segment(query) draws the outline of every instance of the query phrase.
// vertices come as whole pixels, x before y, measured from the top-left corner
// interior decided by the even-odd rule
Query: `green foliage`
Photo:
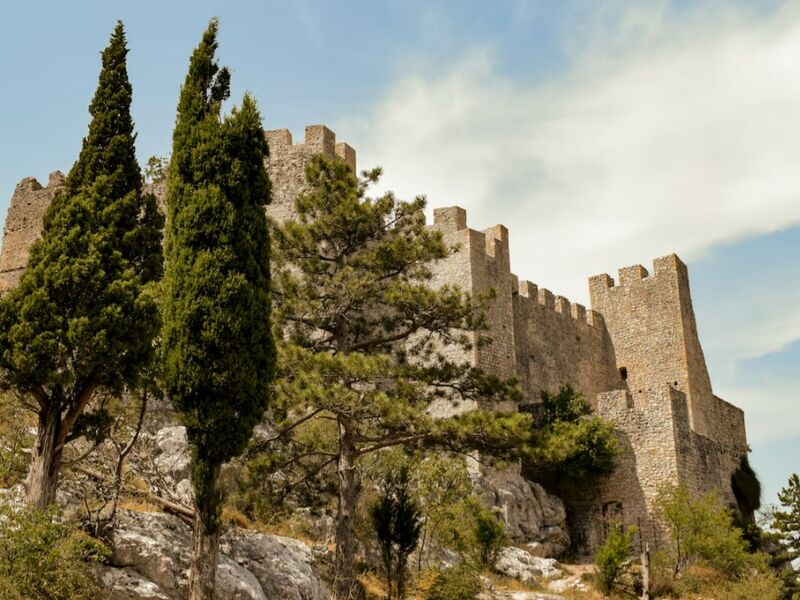
[[[169,161],[168,157],[154,155],[148,158],[144,171],[144,175],[146,183],[159,183],[166,180],[169,165]]]
[[[566,384],[555,394],[541,392],[542,414],[530,454],[533,463],[532,468],[536,479],[553,485],[562,486],[576,483],[584,485],[587,480],[608,474],[613,470],[618,452],[616,435],[613,423],[591,415],[591,407],[582,395]]]
[[[377,536],[382,558],[386,572],[388,596],[391,600],[393,593],[392,581],[394,581],[396,592],[395,598],[402,600],[405,596],[405,583],[407,575],[407,561],[410,554],[417,546],[422,528],[421,518],[419,508],[411,495],[408,469],[404,467],[385,478],[381,496],[370,509],[372,524]]]
[[[109,550],[99,542],[60,522],[60,517],[53,511],[38,511],[30,509],[16,510],[5,505],[0,506],[0,596],[5,600],[92,600],[100,596],[92,566],[108,557]]]
[[[725,582],[704,591],[703,597],[717,598],[728,600],[779,600],[787,597],[783,595],[781,580],[768,570],[764,572],[754,571],[743,575],[741,579]]]
[[[671,556],[674,574],[679,575],[691,565],[697,565],[711,567],[732,578],[736,578],[753,569],[763,570],[767,564],[763,555],[749,553],[740,529],[734,525],[731,512],[722,505],[716,493],[711,492],[701,497],[696,497],[684,486],[666,487],[660,490],[657,503],[662,516],[671,528],[674,548]]]
[[[496,560],[499,552],[505,544],[506,540],[505,529],[503,523],[494,516],[489,510],[482,506],[476,507],[474,526],[474,538],[477,545],[477,558],[480,565],[491,568]]]
[[[481,589],[479,577],[475,569],[465,562],[445,569],[436,577],[426,596],[427,600],[475,600]]]
[[[793,560],[800,555],[800,477],[796,473],[791,475],[786,486],[779,492],[778,497],[783,509],[774,512],[772,527],[781,535],[781,544],[785,548],[788,560]]]
[[[597,568],[599,587],[603,593],[608,594],[619,580],[625,569],[625,565],[633,553],[632,539],[636,528],[625,528],[618,524],[611,523],[605,540],[595,553],[595,564]]]
[[[160,278],[162,266],[161,239],[162,220],[152,196],[142,194],[141,173],[135,158],[133,125],[130,115],[131,89],[126,70],[127,51],[123,26],[119,22],[104,53],[98,87],[90,107],[92,120],[79,157],[68,176],[65,191],[56,197],[45,212],[42,237],[32,246],[29,261],[18,286],[0,299],[0,366],[4,384],[12,388],[39,412],[40,423],[50,423],[56,456],[46,458],[52,462],[51,479],[57,476],[61,450],[77,421],[100,388],[118,392],[122,387],[137,385],[154,352],[153,341],[159,326],[159,314],[153,290],[146,284]]]
[[[221,102],[229,96],[230,73],[215,62],[218,23],[213,20],[191,58],[189,71],[181,91],[169,167],[167,199],[166,268],[163,286],[163,357],[165,388],[185,425],[192,449],[193,481],[200,502],[212,491],[219,465],[242,452],[268,404],[275,354],[270,329],[270,303],[269,240],[264,209],[269,200],[269,183],[262,163],[268,152],[256,103],[246,94],[239,110],[234,109],[230,116],[221,117]]]
[[[731,477],[731,484],[739,509],[743,516],[747,517],[751,517],[755,511],[759,509],[761,505],[761,485],[756,474],[749,463],[747,455],[742,457],[739,466]]]
[[[560,422],[567,423],[577,423],[581,418],[592,414],[591,407],[583,395],[577,392],[571,385],[567,384],[560,387],[559,391],[555,395],[542,390],[540,397],[542,408],[542,421],[545,426],[552,425]]]
[[[141,194],[141,175],[135,159],[133,125],[130,118],[130,85],[127,78],[125,59],[127,52],[122,24],[118,24],[104,55],[99,85],[91,107],[92,121],[79,158],[68,176],[66,190],[47,207],[41,240],[32,246],[30,260],[18,286],[3,298],[0,307],[0,358],[8,384],[23,393],[40,394],[43,389],[53,389],[52,401],[66,410],[79,391],[98,384],[114,388],[134,381],[152,357],[152,341],[158,326],[158,313],[153,296],[145,291],[143,284],[160,276],[161,265],[160,232],[161,220],[155,212],[155,199]]]

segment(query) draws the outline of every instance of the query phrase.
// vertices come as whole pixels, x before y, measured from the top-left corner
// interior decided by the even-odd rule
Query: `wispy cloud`
[[[469,208],[471,226],[485,227],[501,220],[511,227],[512,266],[518,274],[579,300],[586,298],[586,276],[676,251],[685,259],[695,259],[718,243],[773,231],[800,221],[800,87],[800,11],[794,6],[760,18],[726,9],[723,14],[668,12],[663,2],[614,14],[614,29],[604,18],[602,38],[588,25],[571,66],[557,78],[525,85],[499,74],[490,48],[478,48],[434,76],[411,76],[395,81],[364,120],[343,126],[358,145],[362,164],[383,164],[386,173],[385,186],[405,196],[426,192],[432,206],[459,204]]]

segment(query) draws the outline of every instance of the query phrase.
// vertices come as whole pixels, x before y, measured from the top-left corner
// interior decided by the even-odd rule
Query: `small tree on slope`
[[[161,276],[161,217],[152,196],[142,194],[141,174],[135,157],[133,125],[130,114],[131,90],[126,67],[127,51],[123,26],[119,22],[104,53],[98,87],[90,107],[92,120],[79,157],[68,176],[65,191],[55,198],[45,214],[42,238],[32,247],[29,262],[18,286],[0,300],[0,363],[4,384],[14,389],[38,415],[37,435],[26,484],[28,503],[40,508],[54,501],[65,445],[81,434],[83,414],[99,391],[116,393],[126,386],[136,385],[153,355],[153,340],[160,326],[156,301],[147,284]]]
[[[462,452],[472,448],[489,454],[522,453],[532,431],[529,415],[476,411],[452,418],[436,420],[426,411],[433,401],[447,396],[484,401],[518,399],[520,392],[514,381],[501,381],[467,365],[447,360],[443,347],[468,348],[467,333],[480,327],[479,309],[468,295],[453,287],[431,288],[431,262],[446,257],[451,250],[443,241],[441,233],[425,227],[422,197],[408,203],[395,200],[391,194],[373,199],[366,197],[367,186],[378,178],[375,170],[360,181],[345,162],[316,156],[305,171],[311,190],[295,200],[296,219],[275,227],[275,322],[283,340],[276,390],[281,403],[306,426],[311,419],[335,427],[333,447],[327,447],[322,436],[303,449],[303,456],[315,455],[337,465],[339,499],[336,528],[335,593],[339,599],[351,598],[356,591],[354,522],[359,496],[358,463],[368,454],[390,446],[433,445]]]
[[[218,548],[221,502],[218,478],[221,465],[242,452],[267,405],[274,364],[274,347],[270,333],[269,268],[269,240],[264,209],[269,197],[269,185],[263,163],[267,150],[260,117],[253,99],[245,95],[241,109],[222,119],[219,106],[229,95],[229,72],[215,62],[218,23],[213,19],[192,56],[187,76],[181,91],[168,176],[168,211],[163,315],[164,375],[166,390],[186,427],[190,445],[196,508],[190,599],[210,599],[213,594]]]
[[[791,475],[786,486],[779,492],[778,497],[783,508],[774,512],[772,525],[773,533],[772,537],[777,543],[779,550],[773,560],[782,563],[785,569],[783,573],[784,583],[784,598],[800,599],[800,575],[792,568],[787,568],[800,558],[800,477],[796,473]]]

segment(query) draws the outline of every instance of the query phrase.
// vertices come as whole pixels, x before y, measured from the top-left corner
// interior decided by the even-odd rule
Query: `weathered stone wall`
[[[620,518],[627,525],[635,525],[640,532],[641,539],[656,548],[669,538],[656,517],[655,503],[660,486],[681,483],[682,453],[691,442],[686,395],[667,383],[631,392],[620,390],[603,393],[598,397],[597,412],[601,416],[616,423],[620,438],[619,443],[623,450],[614,473],[598,485],[595,494],[587,497],[586,506],[597,512],[601,519],[591,519],[586,537],[587,547],[592,547],[602,540],[602,523],[609,518]]]
[[[28,260],[31,246],[41,235],[43,218],[46,210],[53,198],[64,186],[65,178],[61,172],[56,171],[50,174],[48,185],[44,188],[35,178],[29,177],[21,180],[17,185],[10,203],[5,223],[2,250],[0,257],[0,293],[6,291],[17,284]]]
[[[561,296],[555,296],[548,290],[526,281],[520,281],[514,307],[517,373],[521,381],[528,402],[538,403],[541,391],[557,391],[562,385],[569,384],[584,394],[593,405],[599,392],[622,387],[616,367],[613,348],[601,315]]]

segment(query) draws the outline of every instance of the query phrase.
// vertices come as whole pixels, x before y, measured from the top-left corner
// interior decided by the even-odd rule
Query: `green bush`
[[[58,515],[53,511],[44,512],[27,509],[17,511],[0,505],[0,595],[3,600],[91,600],[100,597],[92,567],[107,556],[108,550],[102,543],[73,528],[58,522]]]
[[[714,568],[729,578],[740,578],[743,574],[754,570],[762,571],[767,567],[764,555],[749,553],[740,529],[735,526],[731,513],[720,501],[716,493],[712,492],[701,497],[694,495],[683,486],[663,488],[659,493],[657,504],[664,519],[671,528],[673,541],[672,561],[674,575],[680,575],[688,566],[695,565]]]
[[[632,542],[634,528],[625,529],[620,525],[615,524],[611,526],[605,541],[595,552],[595,563],[598,574],[598,584],[602,592],[608,594],[624,572],[625,566],[633,551]]]
[[[446,569],[437,576],[427,594],[426,600],[474,600],[480,591],[480,583],[477,572],[467,564],[463,563]]]
[[[557,394],[541,392],[541,406],[542,412],[534,438],[535,442],[530,452],[534,472],[530,474],[537,480],[552,485],[578,484],[583,486],[587,480],[610,473],[613,469],[618,451],[614,424],[592,415],[592,408],[582,395],[568,385],[561,387]]]
[[[474,535],[478,551],[478,560],[482,566],[492,566],[496,559],[498,553],[505,543],[506,537],[503,523],[498,520],[487,508],[480,507],[475,514]]]

